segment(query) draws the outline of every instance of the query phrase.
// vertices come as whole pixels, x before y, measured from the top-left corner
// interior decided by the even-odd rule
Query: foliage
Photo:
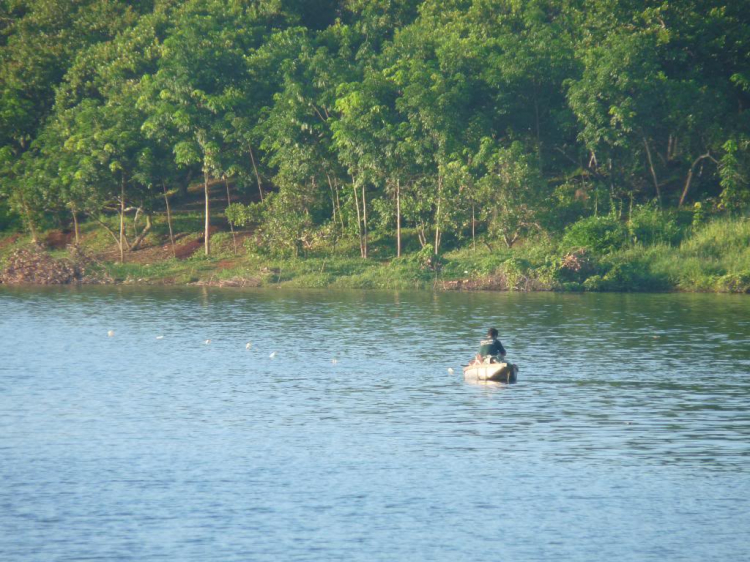
[[[579,220],[567,228],[561,242],[561,247],[568,251],[583,248],[587,249],[597,254],[602,254],[615,251],[623,247],[628,242],[628,234],[625,225],[618,219],[610,214],[605,216],[594,216]]]
[[[628,231],[633,242],[645,245],[652,245],[660,243],[672,244],[678,242],[682,234],[682,232],[673,213],[660,212],[654,204],[650,204],[634,208],[627,225]]]
[[[651,277],[686,278],[660,261],[663,252],[681,252],[692,265],[691,247],[725,217],[742,218],[750,209],[750,27],[743,2],[600,0],[584,3],[568,0],[313,0],[309,1],[147,0],[16,0],[2,4],[0,23],[0,229],[16,228],[19,219],[35,239],[48,226],[68,228],[88,218],[113,233],[130,216],[162,212],[170,202],[184,206],[202,179],[206,253],[218,191],[233,189],[226,214],[230,227],[253,228],[253,251],[281,257],[338,253],[376,260],[401,254],[395,265],[418,273],[453,270],[447,252],[491,248],[476,267],[503,275],[509,285],[568,283],[591,287],[664,286]],[[721,262],[706,287],[743,287],[745,270]],[[658,275],[627,254],[635,248],[651,251],[661,270]],[[576,250],[587,249],[587,269],[570,272]],[[742,261],[732,243],[719,251]],[[361,282],[379,286],[369,272]],[[696,266],[694,280],[709,271]]]

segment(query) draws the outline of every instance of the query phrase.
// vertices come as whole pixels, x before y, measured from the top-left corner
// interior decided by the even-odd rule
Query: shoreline
[[[40,246],[25,245],[6,257],[4,267],[0,268],[0,287],[79,286],[103,285],[120,286],[187,287],[330,290],[401,290],[435,292],[597,293],[652,294],[750,294],[750,288],[737,287],[741,290],[713,290],[677,287],[658,289],[631,286],[616,290],[586,287],[582,284],[560,283],[533,276],[533,268],[523,274],[513,277],[502,271],[484,274],[457,276],[428,270],[395,260],[360,262],[355,258],[343,259],[360,267],[347,273],[336,272],[336,267],[326,268],[326,262],[337,261],[330,258],[297,258],[293,260],[263,260],[238,257],[234,260],[194,257],[184,261],[172,258],[154,263],[139,264],[135,262],[120,263],[92,257],[78,248],[70,247],[65,255]]]
[[[20,232],[0,232],[0,285],[51,285],[70,284],[93,285],[197,286],[236,288],[257,288],[389,290],[409,290],[449,292],[510,292],[715,293],[750,294],[750,270],[746,265],[750,256],[750,222],[726,220],[712,223],[675,245],[630,243],[612,251],[598,252],[582,247],[568,248],[553,240],[525,241],[511,249],[498,246],[456,247],[436,256],[412,244],[400,258],[393,255],[392,239],[372,239],[370,259],[361,258],[353,241],[340,241],[338,247],[322,245],[298,257],[274,255],[260,251],[252,231],[217,232],[211,236],[212,256],[204,256],[202,232],[192,229],[178,235],[174,248],[168,237],[156,227],[137,250],[125,251],[125,263],[119,263],[120,255],[104,231],[89,223],[82,224],[80,245],[71,244],[71,232],[56,230],[44,231],[41,245]]]

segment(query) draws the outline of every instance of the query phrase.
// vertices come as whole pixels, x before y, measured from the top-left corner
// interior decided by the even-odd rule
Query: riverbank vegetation
[[[0,3],[0,260],[7,264],[17,246],[45,242],[54,257],[69,243],[88,256],[87,271],[100,269],[97,279],[155,282],[357,287],[542,290],[688,290],[747,292],[750,288],[750,117],[750,17],[742,4],[710,0],[652,3],[641,0],[450,0],[401,0],[221,1],[5,0]]]

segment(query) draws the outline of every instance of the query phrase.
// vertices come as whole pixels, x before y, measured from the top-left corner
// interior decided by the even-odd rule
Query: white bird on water
[[[206,339],[204,343],[207,345],[211,343],[211,339]]]
[[[107,333],[108,337],[113,337],[115,334],[114,330],[109,330]]]
[[[450,375],[454,374],[454,369],[452,368],[448,368],[448,370],[447,370]]]
[[[248,342],[245,347],[247,349],[245,350],[250,350],[252,346],[252,343],[250,342]]]
[[[155,337],[157,338],[155,339],[160,340],[164,338],[164,336],[162,335],[160,335]]]
[[[274,352],[272,352],[269,356],[269,358],[274,359],[276,357],[277,353],[275,350]]]

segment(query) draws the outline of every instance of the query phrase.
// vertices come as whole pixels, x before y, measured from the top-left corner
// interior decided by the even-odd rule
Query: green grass
[[[478,288],[492,287],[513,290],[671,291],[750,292],[750,220],[719,218],[700,227],[686,230],[678,242],[628,243],[608,253],[588,254],[586,267],[577,272],[563,271],[561,264],[566,253],[555,240],[544,238],[528,241],[509,249],[496,242],[489,247],[480,241],[475,248],[467,246],[446,251],[435,264],[429,249],[420,252],[415,232],[405,231],[404,246],[410,249],[400,258],[395,258],[394,238],[375,234],[370,237],[370,260],[360,259],[357,239],[339,240],[335,247],[319,246],[296,258],[260,254],[249,239],[235,256],[231,232],[220,232],[212,235],[212,256],[206,258],[200,250],[185,260],[171,258],[149,263],[125,262],[104,261],[93,267],[122,283],[220,283],[230,280],[244,280],[252,286],[276,286],[302,288],[407,289],[431,289],[446,286]],[[96,223],[88,222],[81,227],[86,253],[116,255],[116,246],[110,235]],[[0,268],[12,252],[30,242],[27,235],[11,243],[6,243],[12,234],[0,234]],[[163,245],[168,243],[166,220],[156,216],[148,240],[150,244]],[[180,239],[180,243],[195,239],[202,223],[199,213],[183,213],[181,225],[195,229]],[[49,252],[56,258],[68,257],[66,249]],[[114,218],[110,227],[118,227]]]
[[[750,219],[725,219],[714,221],[698,229],[679,246],[676,259],[671,264],[673,274],[678,278],[677,285],[681,290],[728,292],[750,292]]]

